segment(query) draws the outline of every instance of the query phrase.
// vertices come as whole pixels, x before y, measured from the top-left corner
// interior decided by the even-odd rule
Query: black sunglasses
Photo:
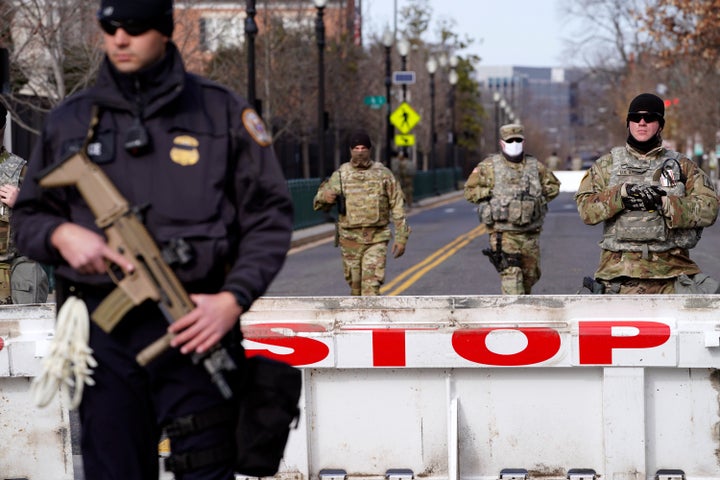
[[[120,27],[130,36],[138,36],[143,34],[154,27],[149,23],[132,20],[121,20],[123,21],[103,19],[99,21],[103,31],[109,35],[114,35]]]
[[[523,139],[519,138],[511,138],[503,141],[506,143],[522,143],[523,141]]]
[[[659,114],[650,112],[632,112],[627,114],[627,120],[634,123],[639,123],[642,119],[647,123],[651,123],[660,120],[661,116]]]

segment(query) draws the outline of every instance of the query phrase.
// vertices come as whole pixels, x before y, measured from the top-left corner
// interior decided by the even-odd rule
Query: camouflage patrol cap
[[[505,141],[511,138],[519,138],[524,140],[524,129],[522,125],[518,124],[507,124],[500,127],[500,136],[501,140]]]

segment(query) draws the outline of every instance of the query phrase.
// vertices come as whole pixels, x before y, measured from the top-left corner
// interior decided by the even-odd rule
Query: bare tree
[[[0,36],[6,42],[10,52],[10,57],[13,87],[9,95],[2,99],[11,110],[21,107],[44,111],[54,106],[67,96],[89,84],[95,77],[101,56],[98,46],[99,38],[95,22],[89,21],[97,6],[97,2],[90,0],[11,0],[0,3],[0,16],[5,19]],[[32,131],[37,130],[28,125],[24,124],[19,116],[13,115],[21,126]]]
[[[714,147],[717,142],[717,133],[720,128],[720,109],[719,96],[720,74],[718,70],[720,63],[720,0],[654,0],[649,2],[638,14],[638,20],[652,40],[647,47],[653,52],[655,62],[658,67],[668,72],[668,78],[665,86],[668,95],[672,100],[669,110],[672,122],[670,126],[677,137],[685,140],[687,150],[693,150],[695,142]]]
[[[718,26],[720,19],[720,0],[647,0],[645,8],[639,11],[638,18],[639,23],[653,40],[653,47],[665,64],[674,64],[678,58],[685,57],[697,63],[716,65],[720,58],[720,30]]]

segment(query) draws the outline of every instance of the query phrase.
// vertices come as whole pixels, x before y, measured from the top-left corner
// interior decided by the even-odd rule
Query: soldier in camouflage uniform
[[[702,273],[698,265],[690,258],[689,251],[699,241],[702,228],[714,224],[718,213],[718,198],[712,182],[698,166],[683,155],[663,147],[660,135],[664,125],[664,101],[653,94],[645,93],[633,98],[625,121],[629,132],[625,146],[613,148],[610,153],[600,157],[586,173],[582,180],[576,196],[579,213],[585,224],[594,225],[604,221],[603,239],[599,242],[602,251],[592,290],[597,293],[644,294],[682,293],[715,293],[718,283]]]
[[[405,204],[407,208],[411,208],[413,204],[414,180],[416,172],[416,168],[412,160],[407,157],[405,151],[401,150],[393,157],[391,164],[391,170],[400,184],[404,195]]]
[[[315,210],[328,210],[338,202],[339,217],[337,225],[345,278],[351,289],[351,295],[379,295],[381,286],[384,282],[388,245],[392,235],[389,224],[392,219],[395,229],[395,237],[392,250],[395,259],[403,254],[410,232],[405,216],[402,190],[391,171],[380,163],[373,162],[370,156],[371,142],[367,132],[359,131],[350,135],[348,143],[351,150],[351,160],[334,172],[329,179],[321,184],[312,204]]]
[[[7,112],[4,106],[0,103],[0,304],[43,303],[47,300],[49,285],[48,276],[39,264],[23,256],[19,256],[12,240],[10,229],[10,219],[11,209],[14,205],[19,193],[19,189],[25,169],[26,161],[18,156],[11,153],[4,146],[4,137]]]
[[[500,127],[500,146],[503,152],[489,156],[477,165],[465,183],[464,194],[467,200],[478,205],[478,213],[481,223],[487,225],[489,232],[490,248],[483,251],[500,274],[502,294],[511,295],[530,294],[532,287],[541,277],[539,238],[548,203],[559,194],[560,183],[553,173],[534,157],[523,152],[524,136],[523,125],[510,124]]]

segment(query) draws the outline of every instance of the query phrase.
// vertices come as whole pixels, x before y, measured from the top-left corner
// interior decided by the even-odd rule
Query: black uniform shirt
[[[88,147],[88,154],[104,171],[131,205],[143,207],[145,224],[161,248],[180,238],[191,246],[192,261],[174,269],[190,293],[212,293],[221,290],[231,291],[245,308],[265,291],[284,261],[292,231],[292,204],[286,184],[263,123],[247,102],[220,85],[186,72],[176,47],[169,42],[168,53],[162,62],[136,74],[118,74],[106,58],[95,86],[67,99],[49,115],[41,137],[29,162],[28,174],[15,207],[13,220],[19,250],[33,259],[58,266],[56,274],[62,279],[81,284],[111,286],[108,275],[82,275],[68,266],[48,240],[57,226],[68,220],[99,232],[92,213],[75,188],[43,189],[37,183],[38,173],[63,159],[82,145],[90,123],[92,104],[99,105],[101,112],[95,137]],[[130,133],[139,127],[147,133],[150,145],[138,152],[125,149]]]

